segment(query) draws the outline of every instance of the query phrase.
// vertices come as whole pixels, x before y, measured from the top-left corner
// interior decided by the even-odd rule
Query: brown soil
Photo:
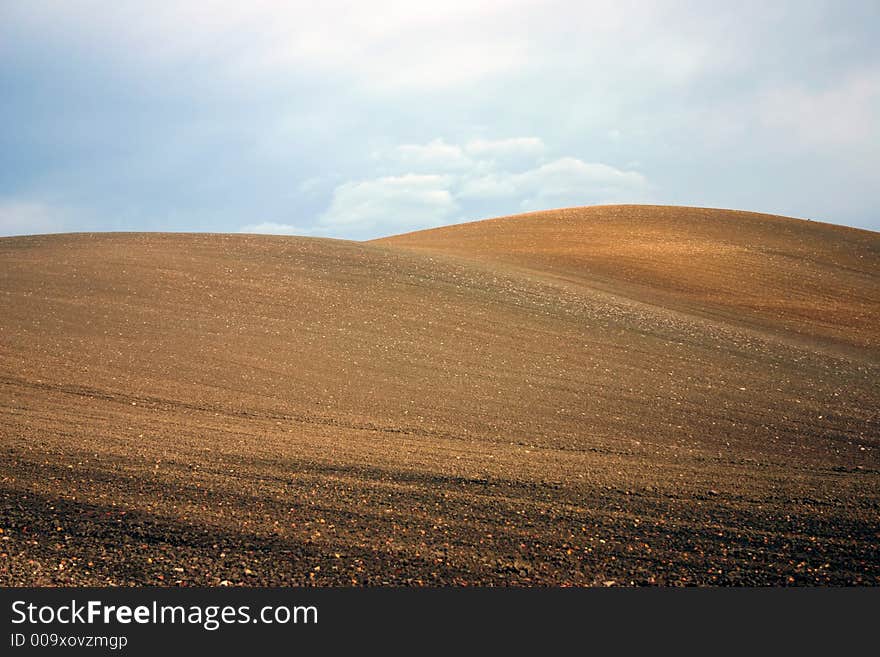
[[[0,238],[0,585],[602,584],[880,584],[880,234],[824,224],[731,211],[637,206],[610,206],[531,214],[427,231],[370,242],[236,235],[86,234]]]

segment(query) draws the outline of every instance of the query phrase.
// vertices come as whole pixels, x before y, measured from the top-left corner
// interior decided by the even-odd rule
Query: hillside
[[[779,335],[787,333],[869,347],[876,353],[880,345],[880,290],[876,279],[880,248],[877,233],[823,223],[733,210],[630,205],[585,207],[540,212],[457,225],[382,239],[378,243],[461,256],[496,265],[511,265],[570,284],[625,293],[628,297],[709,317],[770,330]]]
[[[247,235],[75,234],[0,239],[0,584],[485,584],[880,583],[880,390],[880,234],[810,222],[717,210],[612,206],[520,215],[366,242]]]

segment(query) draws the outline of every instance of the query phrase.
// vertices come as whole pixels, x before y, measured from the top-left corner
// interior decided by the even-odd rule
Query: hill
[[[381,239],[378,243],[461,256],[496,265],[510,265],[570,284],[606,290],[657,305],[680,309],[692,314],[772,331],[777,335],[787,333],[869,347],[876,351],[880,345],[880,289],[876,284],[877,264],[880,260],[880,242],[876,233],[847,227],[749,212],[695,208],[632,205],[583,207],[540,212],[457,225]]]
[[[0,526],[3,530],[0,584],[326,584],[880,583],[877,527],[880,483],[877,321],[880,235],[816,223],[724,211],[626,206],[539,213],[426,231],[369,243],[248,235],[80,234],[0,239]]]

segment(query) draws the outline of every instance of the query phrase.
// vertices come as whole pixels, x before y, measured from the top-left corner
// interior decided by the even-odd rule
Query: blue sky
[[[738,208],[791,215],[880,230],[880,2],[588,2],[507,0],[474,2],[282,2],[262,0],[185,2],[4,0],[0,5],[0,234],[111,230],[265,232],[360,239],[528,210],[601,203],[656,203]]]

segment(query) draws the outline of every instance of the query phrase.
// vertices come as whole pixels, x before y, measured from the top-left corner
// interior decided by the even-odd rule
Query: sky
[[[0,235],[115,230],[267,233],[362,239],[531,210],[611,203],[652,203],[747,209],[880,230],[880,1],[674,2],[480,0],[337,2],[209,0],[199,1],[0,0]]]

